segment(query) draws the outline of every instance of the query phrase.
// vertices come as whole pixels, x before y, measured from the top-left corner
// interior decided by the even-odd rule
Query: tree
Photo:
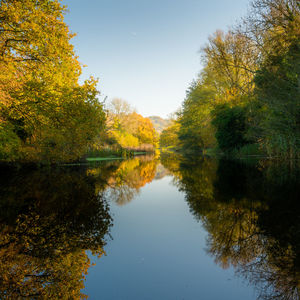
[[[231,30],[226,34],[221,31],[216,31],[213,35],[209,37],[209,42],[202,50],[202,57],[206,67],[206,72],[211,77],[218,96],[218,101],[222,103],[227,102],[235,103],[243,101],[243,96],[248,96],[253,90],[253,79],[257,66],[257,60],[259,53],[254,43],[250,40],[244,34]]]
[[[152,150],[157,144],[157,136],[151,120],[142,116],[134,111],[126,101],[117,98],[112,100],[108,105],[108,109],[107,126],[109,131],[111,135],[121,147],[126,148],[137,148],[142,146],[143,148]]]
[[[182,110],[179,120],[180,126],[178,137],[182,148],[196,153],[216,145],[213,137],[214,133],[220,148],[224,151],[231,152],[235,148],[239,148],[248,143],[258,144],[260,149],[266,153],[284,158],[294,158],[299,156],[300,141],[299,112],[300,95],[299,91],[300,61],[299,55],[300,43],[300,6],[298,0],[255,0],[252,4],[252,10],[246,19],[226,33],[219,31],[209,37],[208,43],[202,50],[202,56],[204,67],[198,78],[190,87],[182,106]]]
[[[102,106],[97,99],[96,81],[92,78],[82,85],[78,83],[81,68],[70,41],[73,36],[64,22],[65,7],[56,0],[25,1],[5,0],[0,2],[0,125],[5,131],[4,135],[7,144],[1,154],[2,158],[23,160],[44,161],[52,162],[74,160],[80,157],[87,149],[104,125],[105,117]],[[10,141],[6,138],[10,136],[13,147],[9,147]]]
[[[265,147],[270,155],[275,155],[287,158],[294,158],[299,156],[300,138],[300,96],[299,87],[300,65],[300,6],[298,1],[292,0],[287,1],[271,0],[254,1],[254,7],[256,14],[255,24],[262,24],[259,33],[260,40],[263,40],[262,52],[260,68],[256,75],[255,80],[256,87],[255,90],[258,101],[261,105],[262,117],[260,123],[262,131],[261,142]]]
[[[214,111],[214,117],[212,123],[216,128],[216,133],[215,135],[219,146],[222,151],[229,152],[235,149],[238,149],[247,144],[245,137],[247,131],[246,118],[246,113],[245,108],[239,106],[235,106],[231,108],[227,105],[218,105]]]
[[[291,158],[299,157],[300,141],[300,96],[299,87],[300,65],[300,35],[299,41],[293,45],[290,46],[287,53],[283,55],[273,55],[264,65],[256,77],[256,93],[258,98],[262,105],[264,111],[263,115],[264,117],[261,121],[261,126],[263,131],[262,140],[270,155],[276,155]]]
[[[189,151],[198,152],[206,148],[213,147],[215,144],[214,133],[214,129],[211,125],[211,112],[213,108],[215,96],[214,90],[210,86],[205,84],[205,79],[193,82],[192,84],[187,92],[186,98],[183,104],[181,113],[178,120],[180,127],[178,133],[179,142],[184,149],[188,149]]]
[[[179,143],[178,134],[180,129],[180,125],[179,122],[176,120],[172,121],[171,125],[162,131],[162,134],[161,132],[159,143],[161,147],[175,147],[179,145]]]

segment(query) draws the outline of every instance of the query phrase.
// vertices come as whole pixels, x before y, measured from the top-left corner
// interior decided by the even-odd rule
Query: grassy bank
[[[218,148],[209,148],[196,151],[192,149],[185,149],[178,147],[163,147],[162,146],[161,151],[166,152],[170,152],[179,153],[185,156],[191,157],[195,156],[204,155],[204,156],[217,157],[224,156],[230,158],[237,159],[241,159],[251,157],[269,157],[266,151],[262,150],[259,146],[258,144],[248,144],[238,149],[234,149],[225,153]]]
[[[140,155],[142,155],[151,154],[155,152],[151,149],[151,151],[142,151],[144,150],[139,151],[138,149],[127,149],[121,148],[114,150],[115,149],[105,148],[107,149],[96,150],[92,150],[87,153],[84,157],[83,159],[90,162],[95,161],[114,160],[121,159],[125,159]]]

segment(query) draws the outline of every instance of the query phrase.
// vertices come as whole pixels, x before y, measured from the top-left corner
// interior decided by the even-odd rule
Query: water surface
[[[0,299],[35,298],[70,299],[87,297],[94,299],[299,299],[300,274],[299,251],[300,220],[299,197],[299,169],[293,164],[281,164],[264,160],[258,161],[234,161],[205,158],[190,159],[171,154],[163,154],[160,159],[153,157],[142,157],[124,161],[103,162],[85,166],[75,166],[52,168],[47,170],[2,168],[0,214],[1,227],[0,252]]]

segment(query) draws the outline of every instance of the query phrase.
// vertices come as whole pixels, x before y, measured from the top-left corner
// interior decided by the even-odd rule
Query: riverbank
[[[172,153],[188,157],[190,158],[193,157],[205,156],[213,158],[226,158],[232,160],[262,159],[271,160],[299,162],[299,159],[288,159],[284,157],[280,156],[269,155],[266,151],[260,148],[258,144],[248,144],[238,149],[234,149],[231,151],[226,153],[217,148],[211,148],[203,149],[196,151],[188,149],[184,149],[179,147],[164,147],[160,150],[165,153]]]

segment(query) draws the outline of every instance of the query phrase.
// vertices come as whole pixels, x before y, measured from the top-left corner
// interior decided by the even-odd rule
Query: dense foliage
[[[107,128],[108,139],[112,145],[126,149],[133,150],[153,151],[157,143],[157,135],[153,125],[150,119],[146,118],[135,112],[133,108],[124,100],[115,98],[108,104],[107,123],[106,122]]]
[[[96,81],[92,78],[79,85],[78,80],[81,72],[81,68],[70,41],[73,36],[64,22],[65,9],[58,0],[41,0],[37,1],[27,0],[21,1],[5,0],[0,2],[0,159],[11,161],[18,160],[52,162],[73,160],[79,158],[93,142],[94,138],[98,135],[105,123],[105,115],[102,105],[97,99]]]
[[[172,121],[170,126],[163,130],[160,136],[159,143],[161,147],[171,147],[178,144],[179,143],[178,136],[179,126],[178,122],[174,121]]]
[[[224,151],[232,150],[238,147],[239,148],[247,144],[247,140],[245,139],[246,127],[246,118],[245,111],[242,107],[238,106],[230,107],[227,105],[223,105],[221,106],[217,106],[214,112],[214,117],[212,123],[216,129],[216,133],[215,135],[218,142],[219,148]]]
[[[210,37],[208,43],[202,50],[203,63],[204,67],[197,80],[192,83],[188,91],[177,120],[178,126],[175,131],[178,136],[177,146],[185,150],[201,151],[208,148],[218,148],[226,153],[230,153],[247,145],[256,144],[266,153],[272,156],[279,156],[285,158],[294,158],[299,157],[300,142],[300,84],[300,3],[296,0],[254,0],[252,4],[252,9],[248,17],[244,18],[241,23],[225,33],[218,31]]]

